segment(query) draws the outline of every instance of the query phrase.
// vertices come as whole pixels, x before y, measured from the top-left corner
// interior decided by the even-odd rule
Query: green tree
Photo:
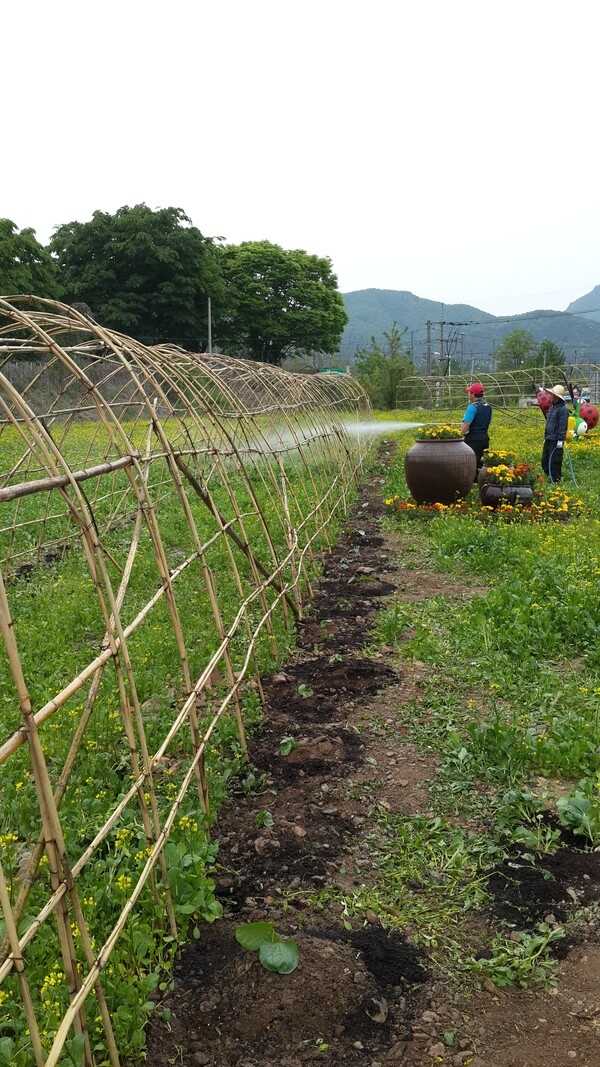
[[[538,366],[538,348],[536,340],[530,332],[522,329],[516,329],[506,335],[495,353],[495,368],[500,371],[504,370],[509,371],[531,368]]]
[[[540,343],[538,350],[536,366],[540,368],[558,368],[562,370],[566,367],[565,352],[556,342],[546,339]]]
[[[216,337],[220,347],[236,355],[279,366],[283,359],[291,355],[310,356],[315,351],[330,354],[338,350],[344,327],[348,319],[330,260],[298,250],[288,251],[267,241],[225,246],[221,253],[221,264],[228,297],[227,312],[216,325]]]
[[[374,407],[380,410],[394,409],[398,404],[403,380],[416,374],[415,369],[403,340],[406,330],[400,331],[394,322],[390,331],[384,333],[384,343],[380,344],[373,337],[369,348],[360,350],[356,353],[353,370],[353,374],[362,384],[369,396]]]
[[[0,218],[0,294],[7,296],[24,294],[48,298],[56,298],[58,291],[55,265],[48,251],[36,239],[34,229],[28,228],[20,231],[12,221],[6,218]]]
[[[57,227],[49,245],[58,263],[60,284],[66,301],[88,303],[96,319],[103,325],[129,334],[147,343],[174,342],[191,349],[204,349],[208,333],[208,297],[217,312],[225,294],[219,267],[218,247],[213,239],[204,237],[180,208],[170,207],[154,211],[143,203],[133,207],[123,206],[113,215],[96,210],[88,223],[73,222]]]

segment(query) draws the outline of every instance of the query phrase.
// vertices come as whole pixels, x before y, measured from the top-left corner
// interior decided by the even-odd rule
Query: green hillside
[[[600,322],[600,286],[596,286],[591,292],[572,302],[567,308],[567,312],[582,315],[587,318]]]
[[[561,346],[569,363],[600,363],[600,309],[600,285],[591,293],[570,305],[567,312],[540,310],[509,317],[497,317],[466,304],[443,305],[439,302],[419,297],[407,291],[368,289],[342,294],[349,320],[344,332],[341,349],[342,358],[350,362],[357,351],[370,345],[372,336],[379,342],[395,321],[399,329],[406,328],[405,341],[418,368],[422,367],[425,361],[427,325],[429,319],[432,360],[440,349],[440,341],[443,335],[444,349],[464,370],[472,367],[492,369],[494,351],[506,334],[516,329],[528,330],[537,341],[550,340]],[[598,311],[594,317],[584,308],[576,306],[592,298],[591,306]]]

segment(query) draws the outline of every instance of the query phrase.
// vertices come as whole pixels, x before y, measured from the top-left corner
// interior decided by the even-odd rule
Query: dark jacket
[[[547,414],[545,430],[545,439],[554,441],[565,440],[567,432],[569,415],[569,411],[564,401],[560,401],[552,405]]]

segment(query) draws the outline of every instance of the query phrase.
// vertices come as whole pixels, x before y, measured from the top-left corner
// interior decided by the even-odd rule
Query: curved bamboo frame
[[[369,418],[370,406],[362,388],[346,374],[303,376],[217,354],[195,355],[169,346],[149,348],[102,327],[68,306],[31,297],[0,297],[0,454],[6,466],[0,476],[0,624],[5,652],[3,670],[20,712],[14,728],[0,734],[0,773],[9,779],[14,761],[26,754],[30,769],[26,783],[39,805],[39,837],[22,841],[25,861],[17,893],[0,861],[0,900],[6,931],[0,953],[0,985],[16,973],[36,1065],[57,1065],[70,1034],[81,1035],[86,1066],[95,1064],[85,1004],[93,991],[111,1065],[121,1063],[102,979],[108,960],[147,886],[164,912],[171,937],[179,938],[164,851],[183,803],[196,789],[198,809],[208,814],[211,782],[205,756],[225,716],[233,714],[241,753],[245,755],[244,695],[250,685],[261,696],[258,651],[266,634],[276,663],[278,633],[296,624],[335,526],[345,515],[370,444],[369,437],[349,433],[349,425]],[[97,600],[95,633],[73,676],[56,676],[49,663],[23,662],[22,627],[10,606],[22,584],[75,561],[86,571],[88,594]],[[125,751],[122,795],[107,797],[101,825],[83,848],[74,849],[62,811],[72,786],[74,768],[81,764],[108,671],[117,701]],[[81,901],[80,882],[134,808],[148,844],[145,862],[102,947],[94,946]],[[159,737],[148,737],[148,714],[140,697],[140,639],[160,616],[173,644],[172,705]],[[41,1034],[39,995],[28,983],[27,954],[48,924],[53,923],[69,1000],[49,1050]],[[23,933],[21,922],[44,856],[49,870],[46,898]],[[54,722],[72,731],[65,760],[57,768],[47,734]],[[144,597],[132,592],[143,546],[154,562]],[[188,599],[192,588],[205,607],[204,622],[182,612],[182,590]],[[162,771],[176,751],[178,764],[175,795],[165,796]],[[165,514],[183,530],[181,546],[166,538]],[[0,830],[22,831],[4,810]],[[201,662],[191,654],[200,636],[205,653]],[[63,714],[80,700],[75,722]],[[52,618],[39,618],[40,626],[52,626]]]
[[[525,407],[536,404],[532,382],[548,387],[564,381],[561,367],[545,366],[526,370],[500,371],[477,373],[474,378],[484,386],[486,398],[496,405]],[[432,374],[428,376],[416,376],[404,378],[398,390],[397,408],[455,409],[466,407],[466,388],[474,379],[463,374],[439,375]],[[591,401],[597,405],[600,401],[600,367],[594,364],[584,364],[571,368],[570,379],[574,387],[591,393]]]

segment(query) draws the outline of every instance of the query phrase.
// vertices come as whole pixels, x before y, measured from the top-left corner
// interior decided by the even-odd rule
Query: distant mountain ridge
[[[576,313],[600,322],[600,286],[596,286],[591,292],[581,297],[570,303],[567,309],[567,313]]]
[[[537,341],[551,340],[563,348],[568,363],[600,363],[600,285],[590,293],[571,303],[566,312],[540,310],[514,316],[496,316],[467,304],[443,304],[438,301],[422,298],[408,291],[368,289],[342,294],[349,320],[344,332],[341,347],[342,359],[351,360],[358,350],[370,346],[372,336],[380,343],[395,322],[400,330],[406,329],[405,343],[412,352],[416,366],[421,367],[425,361],[427,326],[429,320],[432,359],[440,350],[440,343],[443,339],[445,353],[466,366],[492,367],[494,350],[506,335],[516,329],[528,330]]]

